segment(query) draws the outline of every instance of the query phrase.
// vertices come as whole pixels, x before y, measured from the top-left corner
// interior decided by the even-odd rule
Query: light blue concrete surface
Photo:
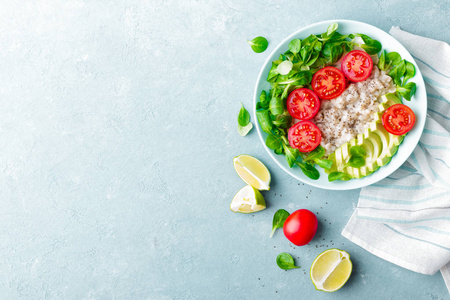
[[[240,101],[250,109],[255,81],[261,66],[270,51],[290,33],[313,22],[337,18],[361,20],[387,31],[393,24],[413,33],[449,42],[449,1],[275,1],[263,4],[259,1],[62,1],[0,1],[0,171],[0,299],[366,299],[448,299],[448,293],[439,274],[432,276],[416,274],[379,259],[344,239],[340,233],[357,202],[359,191],[337,192],[322,190],[303,185],[286,175],[269,157],[261,145],[255,130],[243,139],[236,132],[236,118]],[[264,194],[268,203],[267,210],[251,215],[232,214],[228,207],[233,196],[244,184],[233,170],[232,157],[246,152],[261,159],[272,172],[272,190]],[[339,247],[351,253],[355,271],[346,286],[337,293],[328,294],[315,291],[307,272],[316,254],[330,247]],[[320,222],[318,234],[309,246],[294,247],[278,232],[269,240],[273,213],[281,207],[291,211],[304,207],[316,213]],[[282,272],[275,264],[276,255],[284,251],[292,253],[301,269]],[[260,35],[266,36],[270,43],[268,51],[259,55],[252,52],[245,40]]]

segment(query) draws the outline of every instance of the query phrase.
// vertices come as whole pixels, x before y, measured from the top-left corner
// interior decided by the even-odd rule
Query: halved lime
[[[230,208],[233,212],[246,213],[252,213],[263,210],[266,206],[264,198],[260,192],[255,188],[249,185],[247,185],[238,192],[234,197],[231,203]]]
[[[247,155],[243,154],[238,156],[233,159],[234,168],[243,181],[259,190],[270,190],[270,182],[271,180],[270,173],[266,166],[260,161],[254,157]]]
[[[345,251],[338,249],[330,249],[323,252],[317,256],[312,265],[310,271],[310,277],[317,290],[328,292],[333,292],[338,290],[346,283],[350,276],[352,271],[352,263],[350,259],[350,255]]]

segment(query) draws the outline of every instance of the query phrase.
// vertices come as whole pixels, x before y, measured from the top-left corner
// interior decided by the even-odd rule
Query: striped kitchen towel
[[[417,146],[405,164],[384,180],[362,189],[356,210],[342,232],[343,236],[372,253],[388,261],[413,271],[425,274],[433,274],[440,270],[450,294],[450,46],[446,43],[410,34],[394,26],[389,33],[403,44],[413,56],[419,67],[426,84],[428,103],[427,119],[423,133]]]

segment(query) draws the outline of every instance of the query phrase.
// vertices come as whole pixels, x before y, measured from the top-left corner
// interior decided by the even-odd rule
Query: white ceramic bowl
[[[399,53],[402,58],[414,64],[416,69],[416,75],[410,80],[416,83],[417,88],[416,92],[411,101],[405,101],[403,98],[403,103],[411,108],[414,112],[416,116],[416,122],[414,127],[406,136],[398,151],[389,163],[370,175],[360,179],[353,179],[349,181],[339,181],[329,182],[326,174],[322,168],[316,166],[320,173],[320,178],[317,180],[313,180],[304,175],[300,169],[296,166],[290,168],[287,163],[285,156],[276,154],[265,145],[267,134],[263,132],[257,121],[255,121],[257,130],[261,141],[266,150],[274,161],[287,173],[293,177],[303,182],[313,186],[325,189],[338,190],[346,190],[364,187],[379,181],[388,176],[400,167],[412,153],[418,142],[423,131],[426,117],[427,105],[427,100],[425,86],[421,73],[416,63],[408,51],[395,39],[387,33],[371,25],[360,22],[348,20],[330,20],[316,23],[303,28],[293,33],[277,46],[274,51],[270,54],[263,66],[257,80],[254,96],[253,110],[254,112],[254,120],[257,120],[256,115],[256,104],[263,89],[267,91],[270,89],[270,85],[266,80],[272,61],[277,59],[280,55],[289,49],[288,45],[291,40],[295,38],[303,39],[312,34],[319,34],[326,31],[328,26],[332,23],[337,22],[339,26],[337,31],[342,34],[359,33],[365,34],[381,42],[383,49],[388,52],[395,51]]]

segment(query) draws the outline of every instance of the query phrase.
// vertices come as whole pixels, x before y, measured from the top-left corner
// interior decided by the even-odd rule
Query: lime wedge
[[[246,213],[252,213],[260,211],[266,208],[264,197],[262,195],[258,190],[251,186],[247,185],[238,192],[234,197],[231,203],[230,208],[233,212]]]
[[[260,161],[254,157],[247,155],[239,155],[233,159],[234,168],[240,177],[243,181],[259,190],[270,190],[270,179],[271,181],[270,173],[266,166]]]
[[[352,263],[350,259],[350,255],[345,251],[337,249],[330,249],[319,254],[312,264],[310,271],[310,277],[317,290],[328,292],[333,292],[338,290],[346,283],[350,276],[352,271]]]

